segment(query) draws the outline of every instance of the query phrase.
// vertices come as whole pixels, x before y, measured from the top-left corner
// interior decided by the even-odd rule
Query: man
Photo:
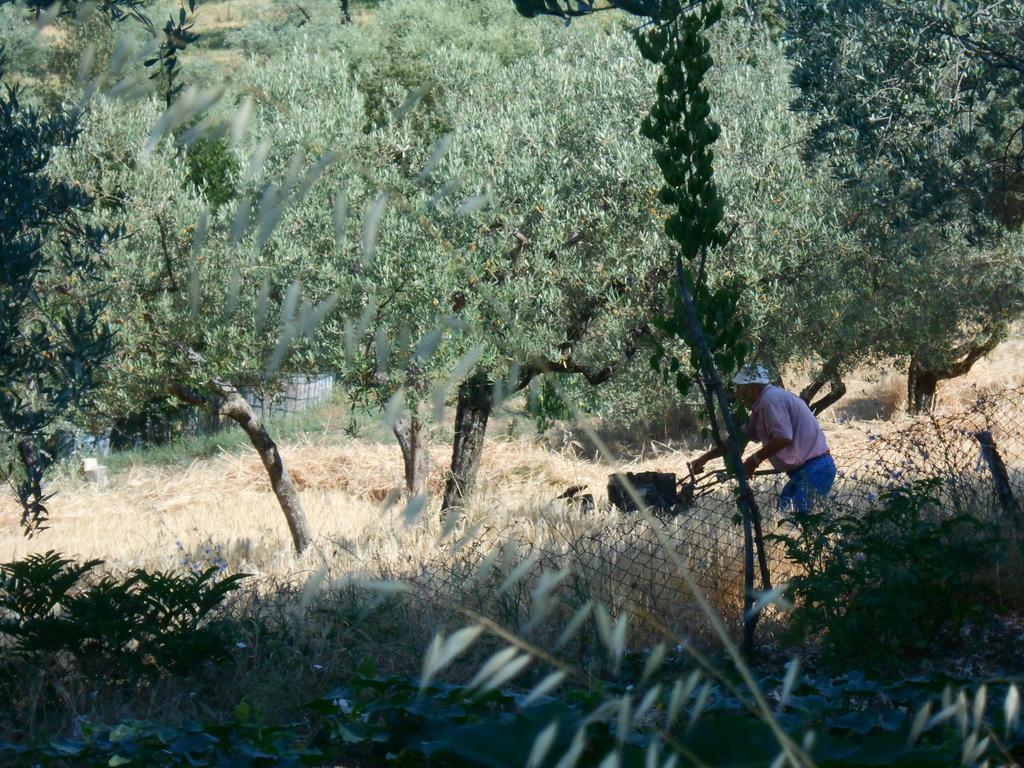
[[[749,418],[744,427],[745,434],[762,446],[744,461],[743,466],[748,476],[752,476],[758,466],[767,460],[775,469],[786,472],[790,478],[780,495],[778,506],[781,511],[792,511],[799,515],[809,513],[817,497],[827,497],[835,478],[836,470],[824,434],[816,418],[805,402],[795,395],[779,387],[771,386],[767,370],[762,365],[748,364],[742,368],[733,381],[737,397],[749,411]],[[723,455],[722,449],[713,448],[689,464],[695,474],[700,474],[708,462]]]

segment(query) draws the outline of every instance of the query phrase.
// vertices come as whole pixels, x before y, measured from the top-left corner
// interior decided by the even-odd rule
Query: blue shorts
[[[807,514],[812,508],[816,499],[820,497],[827,497],[832,487],[836,474],[836,468],[831,455],[826,454],[810,460],[789,474],[790,478],[782,490],[778,503],[779,511],[786,512],[792,510],[796,515]]]

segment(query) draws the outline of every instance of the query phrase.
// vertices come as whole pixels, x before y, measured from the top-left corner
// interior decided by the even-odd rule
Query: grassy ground
[[[55,482],[51,529],[31,541],[19,533],[15,508],[9,499],[0,500],[0,561],[47,549],[108,560],[113,565],[171,566],[182,559],[181,552],[203,552],[209,546],[221,546],[233,566],[281,576],[301,566],[289,551],[287,530],[260,463],[239,429],[231,427],[215,435],[181,440],[168,446],[116,453],[104,459],[112,474],[107,488],[90,487],[70,473]],[[371,417],[359,417],[359,437],[350,437],[351,413],[345,405],[335,405],[269,423],[298,486],[325,553],[363,548],[397,525],[404,530],[403,505],[398,499],[402,478],[401,455],[386,425]],[[571,441],[561,450],[551,450],[536,439],[523,414],[505,413],[492,424],[471,515],[473,524],[539,516],[569,486],[584,485],[600,502],[611,467],[602,462],[579,459]],[[879,432],[907,421],[898,413],[902,381],[893,374],[865,372],[851,381],[851,393],[823,419],[835,455],[857,455],[869,430]],[[940,410],[951,410],[973,397],[974,388],[996,388],[1022,380],[1017,364],[1024,342],[1014,339],[980,362],[969,377],[946,384],[940,392]],[[655,443],[647,444],[643,460],[623,460],[617,468],[634,471],[653,469],[684,474],[686,462],[698,452]],[[426,520],[434,520],[450,449],[451,422],[436,427]],[[872,411],[892,417],[851,423],[848,418]]]
[[[493,437],[486,446],[478,490],[468,514],[446,533],[435,516],[447,453],[448,425],[439,426],[430,481],[431,498],[422,514],[411,521],[397,492],[402,476],[399,450],[379,423],[355,439],[344,434],[346,409],[334,406],[274,425],[317,534],[317,547],[300,559],[291,552],[287,530],[258,460],[241,439],[186,440],[168,448],[113,458],[110,486],[96,489],[68,476],[57,482],[51,529],[28,541],[16,527],[13,507],[5,500],[0,536],[0,562],[51,549],[81,558],[102,557],[111,569],[201,567],[227,560],[229,570],[255,575],[230,608],[236,635],[230,664],[198,669],[190,677],[161,679],[138,690],[104,689],[97,680],[40,669],[36,678],[21,681],[16,721],[26,733],[72,731],[78,721],[224,719],[243,701],[267,723],[291,723],[313,697],[344,684],[362,659],[371,659],[379,672],[418,675],[433,634],[472,622],[475,613],[485,614],[539,648],[554,648],[573,611],[589,599],[600,600],[613,618],[630,613],[626,648],[639,652],[662,638],[692,639],[704,620],[694,608],[685,580],[645,527],[635,528],[617,511],[586,513],[553,499],[569,485],[586,485],[600,500],[610,467],[543,447],[533,436]],[[741,565],[739,529],[724,517],[725,531],[699,512],[661,529],[688,563],[714,605],[726,618],[738,616]],[[590,621],[573,643],[559,648],[559,657],[597,679],[606,674],[599,623]],[[852,452],[866,440],[865,429],[881,432],[906,423],[901,419],[853,424],[825,420],[832,447]],[[569,597],[540,625],[530,626],[541,584],[562,570],[570,572],[560,594]],[[445,672],[446,679],[465,680],[502,644],[490,636]],[[664,449],[661,455],[618,468],[680,471],[695,451]],[[378,579],[405,579],[417,596],[410,600],[353,586]],[[976,639],[985,653],[1017,634]],[[944,406],[952,407],[968,390],[944,393]],[[528,686],[544,673],[530,669],[516,684]],[[964,667],[990,674],[972,655]],[[525,563],[521,581],[506,585],[511,574]],[[498,422],[494,434],[508,433],[508,423]],[[714,500],[728,508],[728,494]]]

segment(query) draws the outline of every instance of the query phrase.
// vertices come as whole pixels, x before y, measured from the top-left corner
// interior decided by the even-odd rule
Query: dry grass
[[[202,32],[208,33],[215,31],[241,28],[255,19],[274,21],[279,21],[286,18],[287,13],[283,5],[269,3],[264,0],[221,0],[202,4],[197,13],[197,28]]]
[[[967,375],[939,383],[935,405],[938,413],[947,413],[953,411],[974,400],[978,393],[989,393],[1024,384],[1024,338],[1016,336],[999,345],[992,353],[977,362]],[[906,404],[906,377],[904,369],[882,368],[864,368],[855,371],[844,379],[848,389],[847,396],[824,413],[825,418],[837,418],[879,421],[898,420]],[[798,366],[787,372],[786,380],[791,389],[798,390],[809,381],[809,373]]]
[[[113,477],[108,487],[100,489],[72,479],[57,480],[51,507],[51,529],[32,539],[24,539],[17,526],[15,508],[9,498],[0,502],[0,559],[10,560],[38,550],[55,549],[82,557],[102,557],[116,567],[167,567],[179,560],[178,541],[186,551],[198,551],[211,542],[229,551],[232,565],[281,575],[300,565],[288,551],[288,532],[262,466],[252,450],[243,450],[193,462],[188,468],[136,466]],[[308,513],[325,551],[357,547],[383,534],[404,529],[400,497],[401,463],[398,447],[358,441],[340,445],[306,443],[283,446],[283,456],[300,489]],[[546,451],[525,440],[489,442],[478,477],[478,491],[469,515],[473,522],[494,524],[537,512],[570,485],[586,485],[602,493],[609,472],[605,466]],[[443,467],[434,465],[428,482],[433,497],[424,516],[433,519],[443,482]],[[680,454],[636,465],[637,469],[657,468],[680,471],[689,456]]]
[[[296,559],[278,506],[254,451],[243,449],[181,467],[135,466],[113,477],[109,488],[97,489],[69,479],[60,481],[52,505],[51,529],[29,541],[17,529],[14,508],[7,500],[0,526],[0,562],[51,549],[80,558],[102,558],[115,570],[133,567],[168,568],[224,556],[232,570],[258,574],[265,591],[276,589],[282,581],[300,582],[324,566],[335,584],[359,576],[407,579],[421,586],[426,600],[404,617],[406,646],[421,648],[435,628],[452,620],[452,606],[469,606],[514,628],[526,622],[534,607],[531,592],[545,571],[569,570],[571,576],[562,589],[557,627],[563,626],[576,606],[589,599],[599,600],[613,614],[631,613],[630,647],[647,645],[667,635],[694,638],[707,634],[707,625],[672,557],[659,543],[659,533],[689,565],[701,587],[721,614],[735,619],[742,601],[742,530],[730,522],[734,509],[727,490],[705,498],[690,515],[655,528],[604,506],[608,466],[543,449],[531,440],[488,442],[471,507],[448,537],[442,534],[436,512],[443,481],[442,467],[435,465],[428,480],[432,498],[421,518],[409,525],[400,492],[401,465],[398,447],[361,441],[338,445],[304,442],[283,447],[284,457],[298,484],[317,539],[315,551]],[[619,469],[685,472],[686,461],[696,452],[672,452]],[[595,495],[598,508],[586,514],[555,497],[572,485],[583,485]],[[503,592],[498,587],[517,562],[534,557],[519,589]],[[865,434],[845,426],[829,425],[833,442],[864,443]],[[477,578],[488,558],[498,561],[485,584]],[[770,509],[777,482],[764,485],[763,508]],[[775,553],[772,572],[781,578],[781,558]],[[541,644],[553,643],[554,637],[535,638]]]
[[[317,538],[315,550],[299,559],[292,553],[287,529],[260,462],[248,447],[182,466],[133,466],[115,476],[103,490],[68,478],[56,481],[50,529],[32,540],[22,537],[12,501],[0,499],[0,562],[51,549],[79,558],[101,558],[115,571],[133,567],[168,568],[224,556],[232,569],[259,575],[264,586],[298,582],[324,568],[334,583],[358,575],[402,577],[419,583],[444,605],[409,622],[427,631],[451,618],[451,606],[474,604],[488,614],[503,614],[513,627],[530,615],[529,591],[545,570],[570,569],[576,593],[602,600],[611,610],[629,610],[637,620],[630,641],[642,642],[666,627],[681,630],[693,615],[682,607],[692,604],[686,585],[652,529],[603,506],[609,466],[545,448],[532,439],[492,440],[487,444],[472,505],[454,531],[443,535],[437,515],[447,451],[438,444],[428,486],[432,497],[418,520],[407,520],[401,492],[401,461],[397,446],[358,439],[334,445],[327,434],[316,442],[308,438],[282,446],[285,461],[296,480]],[[726,490],[704,500],[692,514],[658,529],[688,562],[716,606],[729,615],[737,615],[742,567],[740,529],[729,522],[733,510]],[[834,454],[851,465],[868,454],[868,433],[884,434],[911,424],[909,417],[899,416],[883,421],[823,421]],[[994,390],[1011,378],[1022,342],[1014,342],[984,362],[973,382],[960,382],[941,391],[943,411],[974,397],[971,383]],[[474,576],[488,559],[512,557],[506,564],[533,555],[536,559],[517,599],[498,593],[496,582],[483,589]],[[664,451],[658,457],[616,467],[620,470],[686,472],[686,463],[697,451]],[[584,485],[598,503],[598,510],[582,515],[577,507],[554,501],[568,486]],[[780,479],[761,483],[763,509],[771,509]],[[785,575],[776,556],[773,570],[777,580]],[[891,387],[883,378],[871,386]],[[866,380],[857,391],[870,392]]]
[[[279,576],[310,566],[291,555],[287,529],[256,454],[245,448],[193,463],[186,468],[137,465],[113,477],[108,488],[99,489],[69,478],[55,482],[51,529],[33,539],[25,539],[18,528],[16,511],[9,497],[0,499],[0,560],[9,560],[52,548],[74,556],[103,558],[113,567],[169,567],[179,564],[183,553],[199,553],[211,545],[221,545],[232,567]],[[337,445],[307,440],[283,446],[284,460],[297,482],[324,556],[346,569],[366,562],[369,547],[390,540],[395,551],[410,552],[401,539],[412,535],[404,520],[400,491],[402,472],[398,446],[357,440]],[[515,520],[539,520],[551,511],[551,501],[569,486],[583,485],[601,502],[610,469],[601,463],[542,448],[534,440],[489,440],[484,455],[468,523],[502,528]],[[962,402],[975,398],[973,386],[985,391],[1024,380],[1018,361],[1024,356],[1024,340],[1012,340],[977,365],[969,378],[946,383],[940,391],[940,409],[953,410]],[[906,426],[912,420],[900,414],[885,420],[851,420],[827,412],[822,420],[834,455],[852,457],[864,453],[868,431],[878,434]],[[436,544],[435,512],[442,488],[447,449],[437,445],[428,485],[432,497],[424,514],[431,535],[419,535],[420,554],[427,558]],[[620,466],[623,471],[660,470],[686,474],[686,463],[697,451],[665,451],[657,457]],[[871,397],[892,401],[898,379],[893,374],[851,380],[851,399]]]

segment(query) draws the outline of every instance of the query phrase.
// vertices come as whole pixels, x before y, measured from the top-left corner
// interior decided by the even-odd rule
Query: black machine
[[[691,469],[688,478],[679,480],[674,473],[659,472],[617,473],[609,476],[607,490],[609,502],[618,509],[627,512],[636,512],[640,509],[627,487],[627,482],[631,485],[635,493],[652,512],[661,516],[678,514],[691,508],[699,497],[730,478],[729,473],[723,470],[696,476]],[[773,470],[754,473],[758,475],[778,474]]]

